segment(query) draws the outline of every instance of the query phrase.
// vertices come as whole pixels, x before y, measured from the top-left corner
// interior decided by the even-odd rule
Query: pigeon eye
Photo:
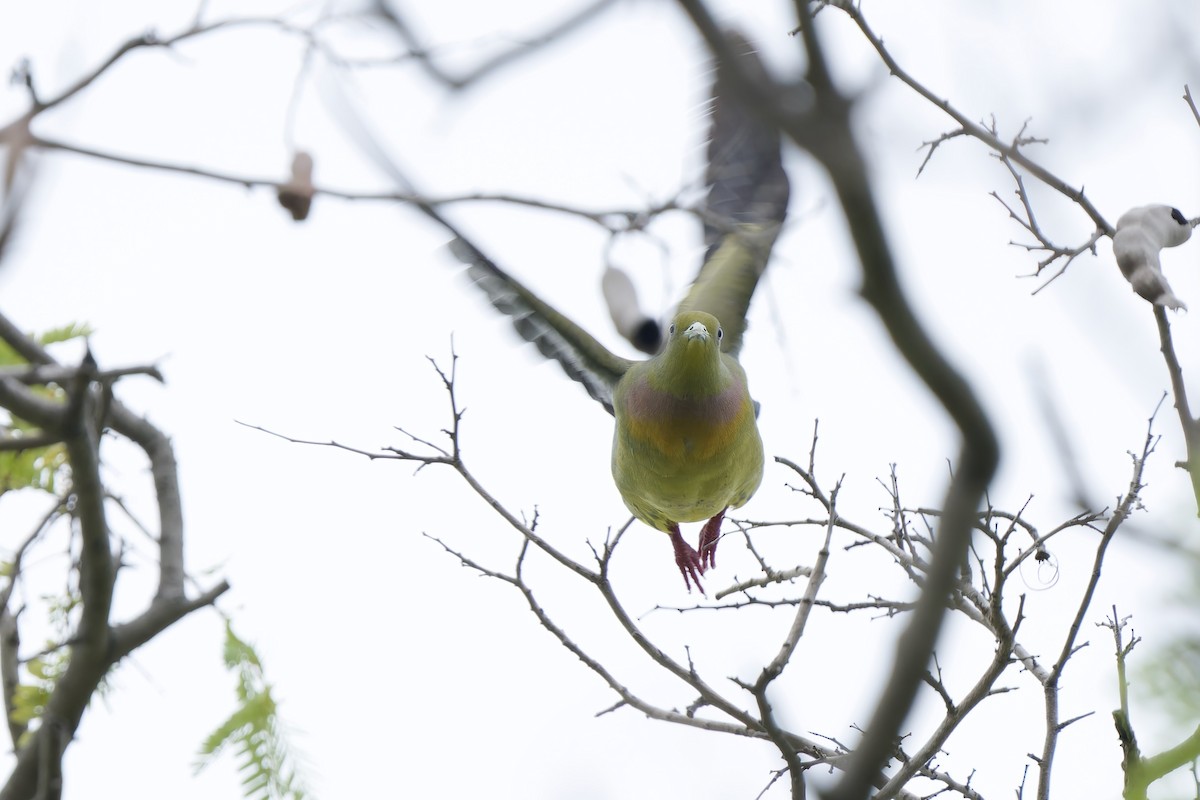
[[[676,325],[672,322],[669,327],[669,335],[673,337],[676,332]]]
[[[723,330],[719,325],[716,334],[718,343],[723,339]]]

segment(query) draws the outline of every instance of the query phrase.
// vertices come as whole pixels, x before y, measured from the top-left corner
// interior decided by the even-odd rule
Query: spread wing
[[[743,101],[729,65],[718,65],[714,86],[706,180],[709,187],[704,208],[705,259],[696,280],[678,309],[710,312],[720,320],[725,334],[723,350],[736,355],[740,347],[749,303],[769,258],[771,249],[786,216],[791,187],[782,165],[780,134]],[[766,71],[750,43],[736,32],[729,32],[730,47],[738,56],[738,67],[748,80],[766,82]]]
[[[510,318],[515,329],[525,340],[534,344],[543,355],[558,362],[568,376],[582,384],[590,396],[602,404],[609,413],[613,413],[613,390],[617,382],[634,362],[615,355],[574,322],[548,304],[503,270],[460,234],[450,244],[451,252],[467,265],[469,277],[487,296],[493,306]]]
[[[469,275],[497,309],[509,316],[518,333],[526,340],[535,344],[542,354],[557,361],[571,378],[581,383],[592,397],[613,414],[612,395],[616,383],[633,362],[615,355],[579,326],[545,302],[494,263],[433,205],[423,199],[403,172],[387,152],[347,94],[346,88],[340,81],[321,80],[322,96],[330,104],[343,128],[369,157],[409,196],[413,205],[451,235],[450,249],[453,254],[467,265]],[[323,79],[331,76],[322,71]]]

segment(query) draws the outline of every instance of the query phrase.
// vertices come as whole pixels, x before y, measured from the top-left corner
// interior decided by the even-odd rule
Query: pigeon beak
[[[707,340],[710,334],[706,326],[701,322],[697,321],[692,323],[682,334],[689,340],[698,338],[702,340]]]

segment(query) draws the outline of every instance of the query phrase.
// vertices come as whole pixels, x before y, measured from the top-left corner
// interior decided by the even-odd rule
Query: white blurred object
[[[1185,304],[1174,295],[1162,271],[1160,252],[1162,248],[1180,245],[1191,237],[1192,225],[1178,209],[1164,205],[1148,205],[1131,209],[1119,218],[1113,238],[1113,249],[1119,267],[1138,295],[1151,302],[1175,310],[1188,308]]]
[[[653,355],[657,352],[661,343],[660,327],[656,320],[649,317],[641,310],[636,290],[629,276],[619,268],[609,265],[602,276],[602,290],[612,320],[619,333],[641,351]]]

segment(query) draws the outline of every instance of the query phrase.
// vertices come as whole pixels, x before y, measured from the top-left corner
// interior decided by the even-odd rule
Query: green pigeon
[[[714,89],[706,182],[709,188],[702,213],[707,251],[696,279],[678,307],[661,348],[649,360],[635,361],[617,355],[502,269],[459,233],[450,247],[467,266],[469,275],[496,308],[508,315],[519,334],[553,359],[615,417],[611,472],[622,499],[637,519],[669,535],[678,567],[689,591],[693,585],[703,593],[700,576],[713,567],[725,511],[743,506],[754,494],[763,478],[764,452],[746,375],[738,360],[747,309],[786,214],[790,188],[781,163],[779,134],[740,103],[727,71],[718,67]],[[764,68],[745,39],[730,34],[742,70],[752,81]],[[704,520],[697,550],[684,540],[679,524]]]

